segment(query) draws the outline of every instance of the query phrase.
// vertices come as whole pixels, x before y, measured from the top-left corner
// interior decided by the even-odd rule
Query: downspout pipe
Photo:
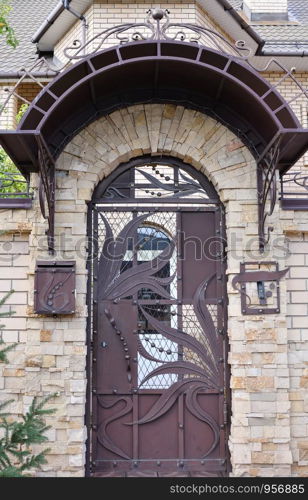
[[[83,55],[87,54],[86,53],[86,46],[85,48],[86,40],[87,36],[86,35],[88,26],[86,20],[85,16],[82,15],[78,13],[70,7],[70,4],[71,0],[62,0],[63,8],[69,12],[82,22],[82,39]]]

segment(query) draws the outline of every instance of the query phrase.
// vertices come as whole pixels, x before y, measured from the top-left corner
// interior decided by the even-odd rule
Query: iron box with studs
[[[34,307],[34,312],[40,314],[52,315],[75,314],[75,261],[37,261],[36,265],[35,274]]]

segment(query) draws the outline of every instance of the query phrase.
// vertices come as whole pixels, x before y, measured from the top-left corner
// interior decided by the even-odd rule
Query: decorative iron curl
[[[48,227],[46,231],[49,253],[53,255],[55,251],[55,239],[54,235],[55,221],[55,164],[53,159],[50,154],[45,142],[41,136],[37,136],[38,152],[38,158],[40,169],[39,173],[40,177],[39,194],[39,200],[42,216],[48,223]],[[46,213],[46,205],[49,211]]]
[[[218,32],[212,29],[190,23],[170,23],[169,10],[155,9],[151,9],[147,11],[147,16],[145,21],[140,23],[127,23],[108,28],[99,33],[84,44],[78,39],[74,41],[72,46],[67,47],[64,51],[64,56],[71,62],[85,58],[85,53],[92,56],[103,48],[104,44],[110,42],[113,37],[118,40],[122,44],[133,42],[149,40],[185,41],[199,43],[204,45],[208,44],[219,51],[226,53],[231,53],[236,57],[246,60],[250,57],[252,50],[246,46],[245,41],[239,41],[234,44],[228,40]],[[97,45],[93,48],[94,42]]]
[[[259,248],[261,253],[263,253],[266,245],[269,243],[270,233],[274,230],[273,226],[269,225],[266,230],[265,226],[267,218],[273,214],[277,199],[277,165],[279,157],[281,137],[279,137],[272,145],[262,159],[258,163],[257,169],[258,183],[258,199],[259,221]]]

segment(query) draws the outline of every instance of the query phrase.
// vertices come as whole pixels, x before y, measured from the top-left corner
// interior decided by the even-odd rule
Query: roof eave
[[[59,0],[59,2],[55,7],[50,14],[44,21],[38,29],[33,36],[31,40],[34,43],[38,43],[41,38],[55,21],[59,16],[65,9],[64,8],[63,1]]]

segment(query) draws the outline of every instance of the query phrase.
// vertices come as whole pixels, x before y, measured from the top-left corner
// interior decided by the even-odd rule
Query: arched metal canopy
[[[67,143],[84,127],[101,116],[126,106],[138,103],[173,103],[199,110],[213,117],[228,127],[243,140],[256,159],[258,167],[259,236],[261,252],[266,244],[265,221],[274,209],[276,192],[275,183],[277,168],[282,175],[306,152],[308,143],[308,130],[303,128],[289,105],[278,92],[276,87],[262,77],[244,58],[203,46],[191,41],[186,42],[160,38],[163,32],[158,29],[157,38],[135,41],[83,56],[80,61],[61,73],[43,89],[32,103],[15,131],[0,131],[0,142],[22,173],[27,176],[31,172],[39,172],[41,177],[40,201],[43,215],[48,219],[48,242],[50,253],[54,252],[55,177],[55,161]],[[45,198],[49,214],[45,214]],[[270,200],[270,209],[265,208]]]
[[[41,139],[48,153],[54,159],[59,155],[64,147],[78,131],[97,118],[121,107],[140,102],[164,102],[182,104],[202,111],[215,117],[239,135],[249,148],[256,159],[260,158],[274,141],[280,138],[279,154],[276,165],[282,173],[289,169],[306,150],[308,141],[308,131],[303,129],[294,113],[275,88],[240,58],[192,43],[158,40],[134,42],[108,49],[88,56],[62,73],[41,91],[28,110],[16,131],[1,131],[0,138],[1,144],[24,174],[40,170],[38,155],[39,143]]]

